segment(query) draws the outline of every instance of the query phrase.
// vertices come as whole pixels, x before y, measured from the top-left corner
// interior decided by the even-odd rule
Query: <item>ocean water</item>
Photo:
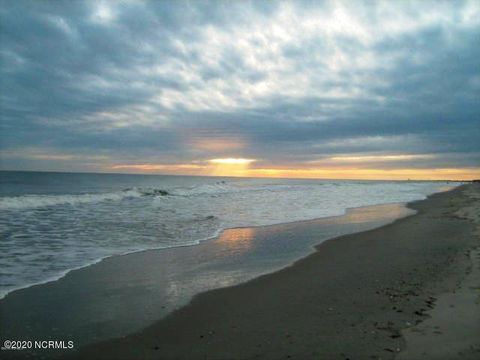
[[[341,215],[349,208],[386,203],[410,202],[460,183],[314,180],[229,178],[177,176],[103,174],[20,172],[2,171],[0,178],[0,299],[12,290],[59,278],[70,270],[94,263],[106,257],[135,251],[193,245],[217,235],[225,228],[267,225]]]

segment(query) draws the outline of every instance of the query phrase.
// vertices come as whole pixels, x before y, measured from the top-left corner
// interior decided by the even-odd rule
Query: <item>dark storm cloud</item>
[[[428,3],[340,2],[112,1],[3,1],[0,12],[1,100],[0,147],[3,151],[1,167],[8,168],[24,162],[24,166],[54,167],[63,153],[77,169],[100,168],[106,164],[143,160],[154,162],[191,162],[219,156],[239,156],[260,159],[259,164],[267,165],[307,163],[342,155],[428,154],[433,156],[381,163],[381,167],[477,167],[480,163],[480,74],[479,65],[480,7],[477,2]],[[215,140],[240,144],[224,148],[204,145]]]

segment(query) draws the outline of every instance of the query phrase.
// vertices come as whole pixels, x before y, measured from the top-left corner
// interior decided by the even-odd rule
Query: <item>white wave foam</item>
[[[16,210],[37,208],[61,205],[73,205],[85,203],[92,203],[106,201],[116,201],[131,197],[138,197],[143,196],[143,193],[136,189],[130,189],[128,190],[108,193],[92,194],[64,195],[27,195],[11,197],[6,197],[0,198],[0,210]]]
[[[171,248],[188,247],[197,245],[204,241],[213,239],[219,236],[221,232],[226,229],[223,227],[219,227],[211,234],[203,237],[178,244],[161,246],[163,245],[143,247],[141,246],[137,248],[124,251],[109,253],[111,254],[103,255],[93,256],[93,260],[84,261],[81,265],[73,265],[66,269],[55,272],[39,280],[31,282],[21,283],[18,285],[11,287],[0,288],[0,301],[9,294],[17,290],[25,289],[30,287],[55,281],[61,279],[71,272],[77,270],[96,264],[112,256],[122,256],[135,253],[152,250],[163,250]],[[202,220],[211,220],[211,216],[208,216]]]

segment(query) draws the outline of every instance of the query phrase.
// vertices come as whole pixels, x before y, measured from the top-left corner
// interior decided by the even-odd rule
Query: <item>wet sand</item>
[[[478,295],[479,277],[471,261],[479,256],[475,249],[479,246],[479,184],[470,184],[449,192],[437,194],[427,200],[409,204],[418,214],[377,229],[329,240],[318,246],[316,252],[284,269],[236,286],[209,291],[196,296],[189,304],[149,327],[133,335],[88,346],[68,355],[69,359],[345,359],[389,359],[401,356],[406,359],[480,359],[480,337],[475,334],[480,317]],[[452,315],[464,331],[461,342],[456,329],[443,337],[423,331],[421,326],[450,327]],[[463,309],[466,315],[448,314],[451,308]],[[292,237],[301,236],[302,232],[301,227],[287,234]],[[455,350],[442,351],[441,346]]]

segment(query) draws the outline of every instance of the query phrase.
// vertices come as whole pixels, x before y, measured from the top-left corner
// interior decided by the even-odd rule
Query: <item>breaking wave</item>
[[[105,201],[117,201],[128,198],[144,196],[144,194],[136,189],[128,189],[123,191],[107,193],[91,194],[65,195],[28,195],[0,198],[0,210],[12,210],[29,209],[62,205],[73,205],[87,203],[93,203]]]

